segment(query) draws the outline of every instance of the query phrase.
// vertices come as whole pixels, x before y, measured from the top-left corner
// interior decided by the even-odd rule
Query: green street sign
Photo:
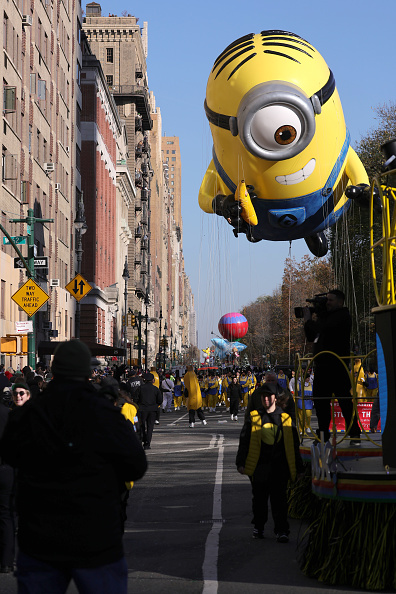
[[[25,245],[26,243],[26,237],[22,236],[16,236],[12,237],[12,241],[13,240],[15,244],[21,245]],[[3,245],[10,245],[10,242],[8,238],[7,237],[3,237]]]

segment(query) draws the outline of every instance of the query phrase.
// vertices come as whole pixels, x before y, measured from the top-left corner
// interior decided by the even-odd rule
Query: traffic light
[[[123,315],[122,318],[122,325],[124,328],[125,324],[125,315]]]
[[[134,329],[136,326],[136,318],[134,314],[131,314],[131,325]]]

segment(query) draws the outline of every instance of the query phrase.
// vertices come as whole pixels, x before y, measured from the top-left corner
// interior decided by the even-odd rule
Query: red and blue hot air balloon
[[[222,337],[232,342],[241,338],[245,336],[248,330],[248,323],[246,319],[242,314],[236,312],[224,314],[219,321],[218,326],[219,331]]]

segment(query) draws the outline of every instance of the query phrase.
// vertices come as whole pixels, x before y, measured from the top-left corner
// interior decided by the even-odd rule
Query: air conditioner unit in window
[[[55,190],[56,190],[60,191],[61,187],[61,184],[59,183],[55,183]]]
[[[23,15],[22,18],[22,25],[27,26],[32,26],[32,16],[30,15]]]
[[[50,172],[54,172],[55,170],[55,164],[53,163],[44,163],[44,169],[47,173]]]
[[[58,279],[50,279],[50,287],[59,287],[60,285],[60,280]]]

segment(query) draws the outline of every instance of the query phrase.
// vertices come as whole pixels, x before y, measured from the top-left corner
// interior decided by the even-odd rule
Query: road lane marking
[[[185,413],[185,414],[180,417],[179,417],[173,422],[168,424],[168,426],[170,426],[174,425],[178,423],[184,419],[188,416],[188,413]]]
[[[205,546],[205,555],[203,565],[203,579],[204,583],[203,590],[203,594],[217,594],[218,588],[218,569],[219,537],[222,526],[222,482],[224,459],[224,447],[223,443],[224,439],[224,435],[218,435],[212,437],[213,447],[218,439],[218,452],[217,465],[213,498],[212,527],[208,535]]]

